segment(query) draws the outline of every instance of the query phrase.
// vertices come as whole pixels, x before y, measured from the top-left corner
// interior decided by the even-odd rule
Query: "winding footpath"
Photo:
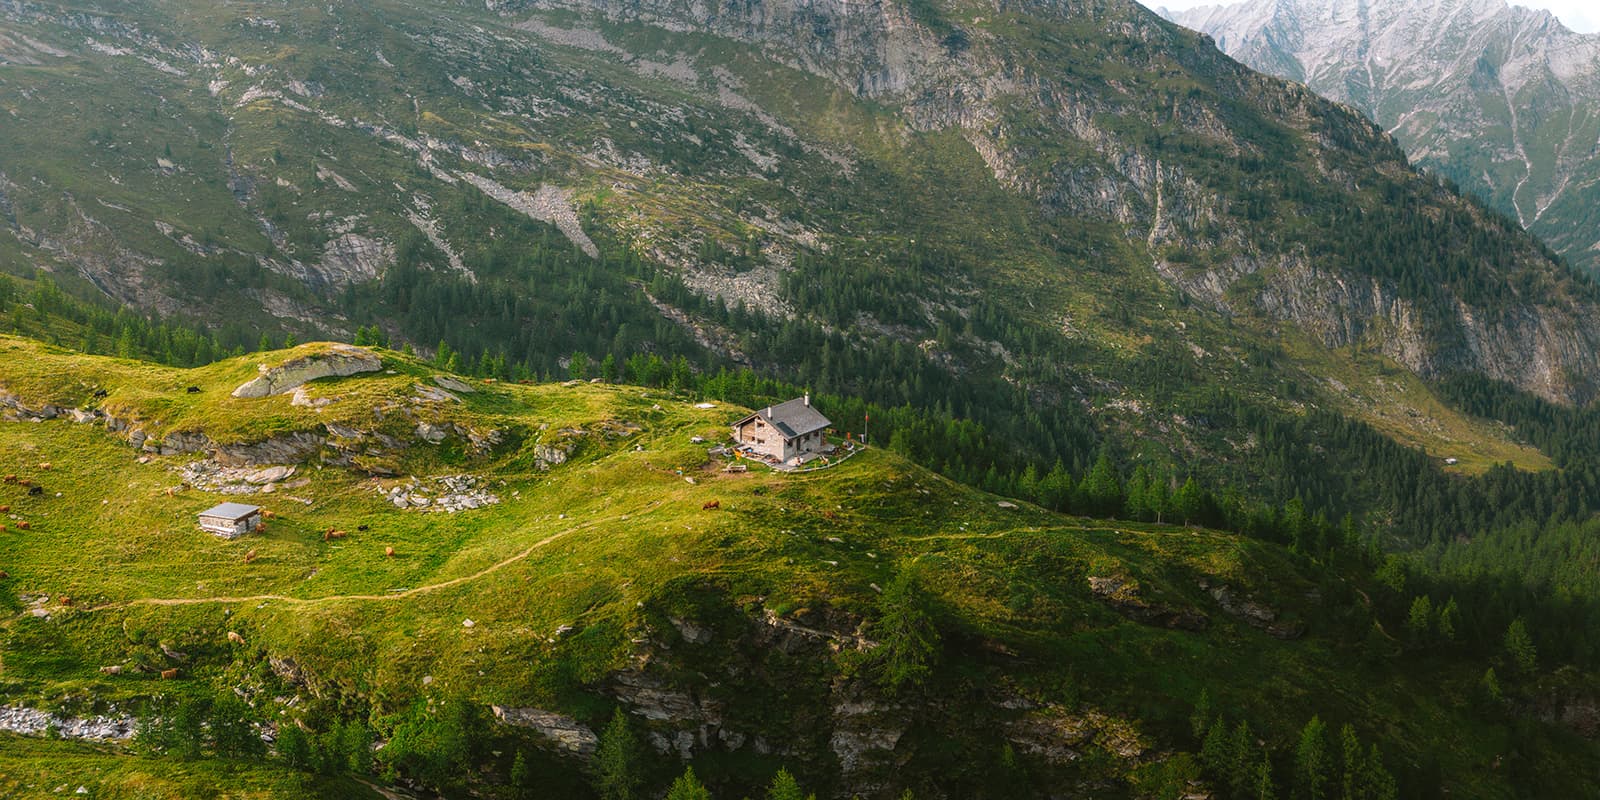
[[[140,606],[177,606],[263,602],[271,601],[303,606],[346,601],[366,601],[379,602],[403,600],[420,594],[446,589],[472,582],[494,573],[510,565],[526,559],[540,549],[569,535],[609,523],[618,522],[649,511],[663,503],[656,501],[629,512],[596,519],[554,533],[534,543],[522,551],[473,573],[440,582],[382,594],[348,594],[306,598],[275,594],[181,598],[141,598],[86,607],[81,610],[92,612]]]

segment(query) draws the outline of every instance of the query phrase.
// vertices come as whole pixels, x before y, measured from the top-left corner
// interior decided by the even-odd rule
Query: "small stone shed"
[[[198,517],[199,526],[204,530],[228,539],[236,538],[254,530],[262,522],[262,509],[258,506],[227,502],[218,505],[200,513]]]

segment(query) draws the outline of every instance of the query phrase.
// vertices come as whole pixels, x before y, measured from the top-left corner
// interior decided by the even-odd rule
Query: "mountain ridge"
[[[1212,36],[1222,50],[1255,68],[1304,83],[1323,95],[1361,109],[1398,138],[1418,163],[1442,174],[1511,214],[1581,268],[1593,272],[1600,264],[1600,245],[1593,214],[1600,167],[1600,35],[1570,32],[1551,12],[1510,5],[1502,0],[1415,3],[1349,2],[1343,0],[1261,1],[1165,12],[1170,19]]]

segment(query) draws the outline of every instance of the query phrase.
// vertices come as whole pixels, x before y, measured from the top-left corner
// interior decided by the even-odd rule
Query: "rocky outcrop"
[[[482,486],[481,478],[470,475],[449,475],[425,480],[414,478],[387,488],[379,487],[378,491],[397,508],[453,513],[481,508],[499,503],[500,498]]]
[[[98,716],[86,718],[60,714],[54,714],[36,709],[19,706],[0,706],[0,730],[28,736],[56,735],[62,738],[112,742],[132,740],[137,727],[137,719],[131,716]]]
[[[237,398],[260,398],[289,392],[310,381],[327,377],[341,377],[382,370],[382,361],[368,349],[336,343],[323,352],[296,358],[274,367],[260,364],[258,377],[236,388],[231,395]]]
[[[598,745],[598,737],[589,727],[570,717],[535,708],[514,708],[495,705],[490,707],[498,720],[507,725],[531,729],[563,750],[585,758],[592,756]]]
[[[1089,576],[1088,583],[1091,592],[1123,615],[1140,623],[1179,630],[1202,631],[1209,626],[1210,620],[1205,614],[1193,609],[1175,608],[1149,602],[1142,597],[1137,581],[1121,576]]]
[[[1281,620],[1278,611],[1247,596],[1242,596],[1226,586],[1220,585],[1213,586],[1203,580],[1200,584],[1201,589],[1207,591],[1224,611],[1249,625],[1265,632],[1275,638],[1284,639],[1296,639],[1304,633],[1304,627],[1300,623]]]

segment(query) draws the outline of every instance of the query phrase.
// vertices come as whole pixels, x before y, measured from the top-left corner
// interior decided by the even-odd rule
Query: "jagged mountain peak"
[[[1320,94],[1357,107],[1398,138],[1415,160],[1485,198],[1551,243],[1575,265],[1592,271],[1600,268],[1600,244],[1593,213],[1600,174],[1600,35],[1572,32],[1549,12],[1511,5],[1501,0],[1255,0],[1226,6],[1210,6],[1165,14],[1176,22],[1211,35],[1221,49],[1254,68],[1305,83]]]

